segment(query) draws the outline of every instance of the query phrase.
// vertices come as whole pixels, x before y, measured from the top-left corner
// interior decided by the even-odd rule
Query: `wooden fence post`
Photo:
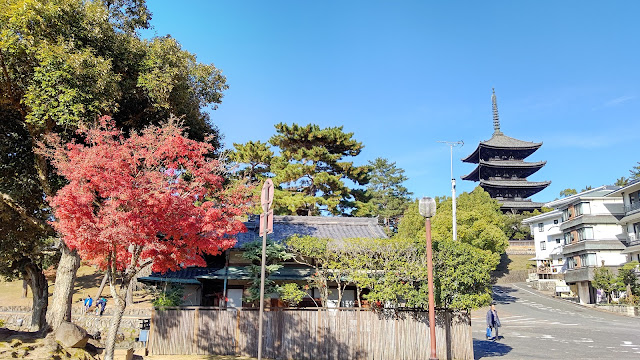
[[[235,354],[233,355],[239,356],[240,354],[239,348],[240,338],[240,316],[241,308],[236,308],[236,321],[235,342]]]
[[[199,308],[196,308],[194,312],[194,326],[193,339],[192,343],[193,349],[192,353],[198,353],[198,340],[199,320]]]

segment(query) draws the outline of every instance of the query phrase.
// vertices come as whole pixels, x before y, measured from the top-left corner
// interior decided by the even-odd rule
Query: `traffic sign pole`
[[[263,332],[264,304],[265,266],[266,268],[266,248],[267,234],[273,231],[272,226],[272,220],[270,225],[269,218],[273,219],[273,212],[269,210],[273,202],[274,185],[271,179],[267,179],[262,188],[261,199],[261,203],[264,214],[261,218],[262,222],[260,231],[263,237],[262,240],[261,275],[260,290],[260,303],[258,341],[258,360],[262,360]]]

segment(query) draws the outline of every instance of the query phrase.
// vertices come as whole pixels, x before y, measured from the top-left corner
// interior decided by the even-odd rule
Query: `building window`
[[[544,230],[544,228],[543,223],[538,223],[538,230],[539,232],[543,232]]]
[[[540,249],[542,250],[546,250],[546,243],[543,241],[541,241],[540,244]]]
[[[575,216],[579,216],[585,214],[590,214],[590,204],[587,202],[577,204],[574,208],[575,210]]]
[[[584,255],[580,255],[580,261],[583,267],[584,266],[595,266],[596,264],[596,255],[594,254],[582,254]]]
[[[586,227],[577,230],[578,240],[578,241],[591,240],[594,238],[593,233],[593,228],[591,227]]]
[[[572,232],[566,232],[568,233],[564,233],[565,246],[566,245],[568,245],[572,243],[574,239],[574,236]]]
[[[561,243],[561,239],[554,239],[556,240],[556,244],[560,244]]]

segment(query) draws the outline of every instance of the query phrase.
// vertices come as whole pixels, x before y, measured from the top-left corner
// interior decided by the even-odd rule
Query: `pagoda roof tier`
[[[539,188],[543,189],[550,185],[551,181],[533,182],[525,180],[480,180],[480,185],[484,187],[505,188]]]
[[[480,181],[479,175],[480,167],[485,167],[493,169],[507,169],[526,170],[524,175],[521,177],[527,177],[534,173],[545,165],[547,161],[530,162],[526,162],[519,160],[480,160],[479,165],[470,173],[460,178],[464,180],[476,181]]]
[[[523,158],[535,152],[543,143],[537,143],[519,140],[505,135],[501,131],[496,131],[490,139],[485,141],[480,142],[478,146],[472,154],[462,160],[463,162],[474,163],[478,163],[481,159],[480,155],[481,149],[501,150],[522,151],[526,153]]]
[[[538,202],[533,202],[529,200],[517,201],[513,200],[499,201],[501,206],[501,210],[505,211],[509,210],[524,211],[529,211],[542,208],[544,205],[544,203]]]

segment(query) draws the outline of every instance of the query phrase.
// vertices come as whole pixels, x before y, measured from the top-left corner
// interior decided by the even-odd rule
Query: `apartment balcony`
[[[625,214],[628,215],[630,214],[628,213],[634,212],[640,209],[640,202],[637,202],[629,205],[625,205]]]
[[[564,278],[567,283],[570,283],[582,281],[592,281],[594,274],[594,269],[598,266],[584,266],[572,269],[568,269],[564,275]],[[606,268],[607,268],[616,275],[618,270],[621,266],[608,266],[607,264]]]

